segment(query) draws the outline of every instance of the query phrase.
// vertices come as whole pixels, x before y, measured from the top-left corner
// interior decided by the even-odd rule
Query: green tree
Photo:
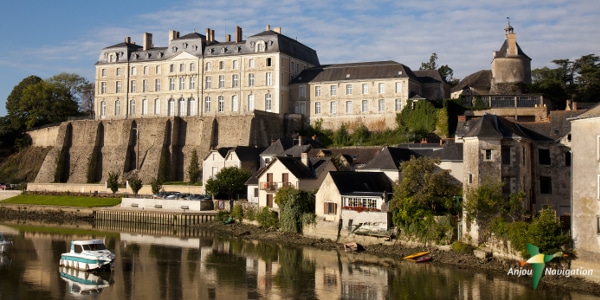
[[[132,189],[133,193],[137,196],[139,191],[143,186],[142,180],[136,175],[132,175],[128,180],[130,188]]]
[[[333,143],[338,146],[346,146],[350,144],[350,135],[348,132],[347,125],[343,122],[340,127],[333,134]]]
[[[12,128],[18,131],[24,130],[24,121],[27,116],[27,111],[23,110],[20,102],[23,95],[25,89],[31,86],[33,86],[43,81],[41,78],[33,75],[25,78],[17,85],[13,89],[7,98],[6,104],[7,114],[11,122]]]
[[[561,224],[556,218],[554,210],[547,208],[541,210],[539,215],[535,217],[528,227],[527,234],[529,240],[528,242],[539,247],[541,252],[552,253],[561,250],[562,246],[571,246],[572,242],[571,238],[567,234],[563,233]]]
[[[188,176],[191,184],[197,183],[201,173],[199,165],[199,161],[197,153],[195,149],[193,149],[191,155],[190,162],[187,170]]]
[[[151,181],[151,189],[153,194],[158,194],[162,188],[163,182],[160,178],[154,177]]]
[[[88,82],[88,80],[81,76],[77,74],[73,73],[68,73],[64,72],[53,76],[47,79],[46,82],[60,86],[61,86],[67,89],[72,97],[72,98],[78,105],[81,111],[85,111],[91,107],[93,110],[93,97],[94,87],[93,83]]]
[[[112,172],[112,171],[108,173],[107,185],[108,189],[109,187],[113,193],[113,195],[115,195],[119,188],[119,182],[120,172]]]
[[[428,101],[414,101],[403,108],[400,114],[396,115],[396,120],[400,132],[419,135],[425,135],[435,131],[437,120],[437,111],[434,105]]]
[[[205,188],[206,192],[215,196],[219,194],[224,194],[228,195],[229,199],[233,199],[233,195],[240,193],[245,193],[246,189],[245,182],[251,177],[251,173],[248,170],[235,167],[224,167],[220,172],[216,174],[214,178],[210,178],[207,182]]]
[[[437,63],[438,57],[437,53],[433,52],[430,57],[428,62],[421,62],[421,66],[419,70],[437,70],[440,74],[442,78],[443,79],[448,83],[454,84],[454,85],[458,83],[458,80],[453,79],[453,69],[448,66],[449,65],[443,65],[438,67]]]
[[[458,181],[451,176],[449,170],[442,170],[437,166],[440,160],[428,157],[413,157],[408,161],[401,163],[401,181],[394,183],[394,194],[390,204],[390,208],[393,214],[393,223],[409,235],[419,235],[421,239],[438,240],[444,238],[445,233],[441,231],[442,226],[434,221],[440,216],[457,215],[460,209],[455,202],[455,197],[461,193],[461,187]]]
[[[283,231],[298,233],[302,232],[303,227],[307,221],[310,222],[315,219],[314,215],[315,209],[315,195],[312,193],[294,188],[288,187],[279,189],[275,197],[275,201],[278,205],[280,209],[280,229]]]

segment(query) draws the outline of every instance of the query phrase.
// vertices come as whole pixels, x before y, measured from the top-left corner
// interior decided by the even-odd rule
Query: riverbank
[[[506,261],[490,258],[483,261],[471,254],[450,250],[446,247],[442,249],[434,246],[426,247],[420,247],[408,246],[400,241],[389,242],[364,246],[364,252],[382,258],[382,263],[390,259],[401,261],[404,256],[421,251],[429,251],[434,259],[430,264],[451,267],[485,273],[503,280],[517,282],[526,286],[531,286],[531,277],[527,276],[520,277],[508,275],[508,271],[512,268],[521,268],[517,261]],[[344,245],[327,239],[308,238],[299,234],[285,233],[277,230],[260,228],[254,225],[237,222],[225,225],[220,222],[209,222],[197,226],[215,231],[238,238],[250,240],[258,240],[272,242],[287,246],[312,247],[325,250],[335,250],[344,251]],[[94,222],[94,214],[93,209],[88,209],[65,207],[12,205],[0,205],[0,215],[2,220],[26,220],[56,225],[68,224],[75,222]],[[556,288],[592,295],[600,295],[600,284],[588,281],[582,278],[559,276],[544,276],[540,282],[539,289]]]

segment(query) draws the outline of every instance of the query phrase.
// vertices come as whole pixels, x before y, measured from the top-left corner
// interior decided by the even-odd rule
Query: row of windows
[[[337,96],[337,84],[333,84],[329,86],[329,96]],[[353,84],[349,83],[345,85],[345,95],[353,95]],[[361,83],[361,94],[369,94],[369,83]],[[322,87],[318,85],[314,87],[314,96],[318,97],[322,95]],[[385,83],[378,83],[377,88],[378,93],[381,94],[385,93]],[[395,82],[395,93],[402,93],[402,82]],[[302,99],[302,97],[306,97],[306,86],[299,86],[299,95]]]
[[[178,102],[178,109],[175,108],[176,103],[175,99],[168,100],[167,115],[170,116],[174,116],[177,111],[179,116],[192,116],[197,115],[196,108],[196,99],[192,98],[187,99],[181,98]],[[231,97],[230,108],[232,112],[239,112],[239,102],[237,94]],[[272,94],[266,94],[264,98],[264,103],[265,111],[272,111]],[[225,112],[225,96],[217,96],[217,112]],[[251,93],[247,98],[247,107],[248,111],[253,111],[255,108],[255,96]],[[204,100],[204,112],[211,112],[212,106],[211,96],[207,96]],[[141,115],[148,115],[149,104],[147,99],[142,99]],[[136,114],[136,100],[130,100],[128,114],[132,116]],[[121,115],[121,102],[117,99],[114,104],[114,115],[117,116]],[[154,99],[154,115],[160,115],[160,99]],[[100,113],[101,117],[106,117],[106,101],[101,101],[100,106]]]
[[[337,102],[332,100],[329,104],[329,114],[337,114]],[[361,100],[361,112],[365,113],[369,112],[369,100]],[[349,114],[353,113],[353,101],[345,101],[345,113]],[[385,99],[379,99],[377,102],[377,108],[378,112],[385,112]],[[402,103],[401,99],[394,99],[394,108],[396,112],[400,112],[402,109]],[[321,102],[314,102],[314,114],[322,114],[322,106]],[[304,102],[300,102],[296,113],[305,114],[305,112],[303,109],[305,106]]]
[[[176,64],[169,64],[169,72],[174,73],[178,69],[179,72],[186,72],[186,69],[192,72],[196,72],[196,63],[193,62],[186,65],[185,63],[181,63],[177,66]],[[235,70],[239,68],[239,60],[231,60],[231,68]],[[254,58],[250,58],[252,59],[248,59],[248,68],[255,68],[255,62]],[[225,70],[225,61],[218,61],[218,70]],[[143,66],[142,69],[143,75],[149,75],[149,66]],[[154,68],[155,74],[161,74],[161,66],[157,64]],[[212,62],[206,62],[205,66],[205,70],[210,71],[212,68]],[[116,76],[122,76],[122,68],[116,68],[115,72]],[[131,75],[137,75],[137,67],[133,66],[130,70],[131,70]],[[266,58],[266,66],[272,66],[272,58]],[[103,68],[101,71],[101,76],[106,78],[107,74],[107,69]],[[291,65],[291,69],[294,70],[294,64],[292,61]],[[296,63],[296,69],[300,69],[299,65]]]

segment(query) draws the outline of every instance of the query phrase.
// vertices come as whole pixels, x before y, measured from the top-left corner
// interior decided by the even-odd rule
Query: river
[[[137,300],[168,299],[412,299],[600,299],[600,297],[589,296],[550,287],[533,291],[530,284],[509,280],[508,276],[497,276],[449,267],[379,258],[369,254],[307,248],[288,247],[276,244],[230,238],[199,229],[185,236],[107,231],[96,231],[91,228],[77,229],[60,227],[11,225],[3,224],[0,229],[14,243],[9,252],[0,257],[0,299],[126,299]],[[107,247],[116,253],[116,263],[113,272],[93,273],[79,272],[59,267],[58,261],[61,253],[66,251],[72,239],[85,239],[98,238],[105,240]]]

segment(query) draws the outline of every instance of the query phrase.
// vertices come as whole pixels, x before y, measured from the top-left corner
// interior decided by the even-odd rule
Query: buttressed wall
[[[267,147],[272,140],[282,137],[283,131],[280,118],[275,114],[255,111],[254,115],[227,117],[212,117],[206,118],[188,117],[143,118],[115,120],[90,120],[65,122],[60,125],[54,147],[47,155],[35,180],[36,183],[64,182],[73,183],[106,182],[109,172],[118,172],[124,176],[137,172],[143,183],[147,184],[161,173],[166,180],[175,181],[189,180],[186,171],[190,163],[192,151],[195,149],[200,160],[213,148],[220,147],[248,146]]]

